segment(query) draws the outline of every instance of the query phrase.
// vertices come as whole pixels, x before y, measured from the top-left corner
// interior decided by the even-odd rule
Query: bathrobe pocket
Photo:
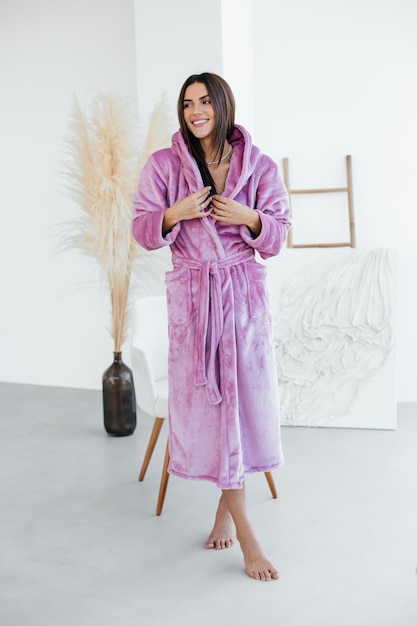
[[[179,268],[166,273],[165,277],[165,281],[167,289],[167,299],[169,323],[172,325],[181,325],[188,324],[191,319],[191,283],[190,270],[187,268]]]
[[[266,284],[267,267],[256,262],[245,263],[245,268],[248,285],[249,303],[249,309],[251,318],[256,319],[271,319],[271,309]]]

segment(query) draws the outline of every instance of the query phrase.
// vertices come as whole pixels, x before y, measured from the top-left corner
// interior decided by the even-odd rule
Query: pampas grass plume
[[[64,173],[69,194],[81,210],[81,216],[64,226],[63,248],[77,248],[87,255],[97,260],[109,286],[110,292],[112,320],[112,334],[115,352],[120,352],[124,336],[132,266],[136,255],[140,254],[141,249],[133,239],[131,227],[132,217],[132,198],[142,167],[152,152],[168,144],[168,108],[164,97],[154,109],[145,146],[140,153],[138,146],[137,118],[132,112],[134,106],[127,100],[109,93],[99,93],[83,112],[75,95],[70,113],[67,158]]]

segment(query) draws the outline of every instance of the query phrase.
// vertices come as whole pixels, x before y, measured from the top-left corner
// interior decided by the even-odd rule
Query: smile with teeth
[[[192,122],[194,126],[201,126],[208,122],[208,119],[198,119],[200,120],[195,120]]]

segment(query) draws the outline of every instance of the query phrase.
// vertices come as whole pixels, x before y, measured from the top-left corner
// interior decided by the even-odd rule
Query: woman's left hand
[[[213,210],[211,214],[212,218],[220,222],[238,225],[246,225],[257,237],[261,230],[261,221],[257,211],[234,200],[215,194],[211,200],[211,206]]]

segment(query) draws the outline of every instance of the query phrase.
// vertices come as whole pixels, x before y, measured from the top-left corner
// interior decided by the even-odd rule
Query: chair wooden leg
[[[278,496],[273,477],[271,472],[265,472],[265,476],[269,486],[273,498],[277,498]]]
[[[166,450],[161,479],[160,487],[157,505],[156,514],[157,516],[161,515],[168,483],[169,478],[168,467],[169,462],[170,458],[169,449],[169,440],[166,446]]]
[[[153,427],[148,444],[143,463],[140,472],[138,480],[142,481],[144,478],[158,438],[163,424],[164,422],[164,418],[156,417],[154,423]]]

